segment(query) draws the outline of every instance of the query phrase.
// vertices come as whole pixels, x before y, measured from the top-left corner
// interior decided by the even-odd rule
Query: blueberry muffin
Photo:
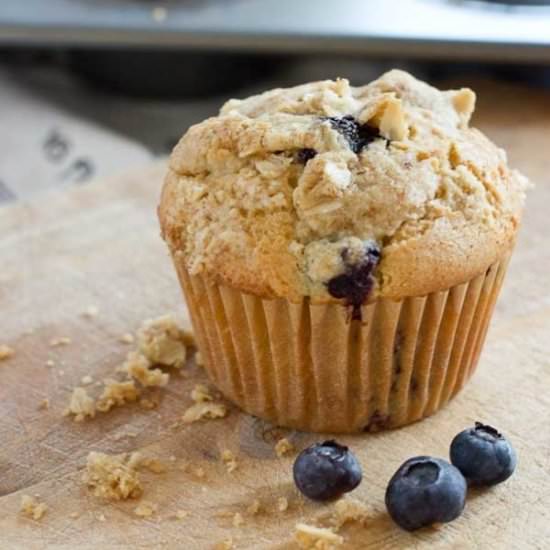
[[[173,151],[159,209],[160,224],[179,276],[208,373],[220,390],[246,411],[285,426],[316,431],[349,432],[399,426],[436,412],[463,386],[475,367],[516,236],[527,180],[508,167],[505,153],[469,124],[476,98],[470,89],[440,91],[396,69],[365,86],[352,87],[347,80],[315,82],[288,89],[277,89],[243,100],[228,100],[218,115],[190,128]]]

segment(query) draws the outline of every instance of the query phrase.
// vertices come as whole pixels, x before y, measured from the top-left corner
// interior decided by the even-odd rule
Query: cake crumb
[[[158,405],[159,403],[157,399],[145,398],[141,398],[139,401],[139,405],[142,409],[149,410],[155,409]]]
[[[246,513],[251,516],[255,516],[256,515],[260,512],[261,508],[261,504],[259,500],[255,498],[252,502],[246,509]]]
[[[209,388],[204,384],[196,384],[191,393],[191,397],[194,402],[199,403],[213,401],[213,397],[210,392]]]
[[[20,508],[20,512],[26,516],[35,520],[40,520],[46,513],[48,508],[46,504],[38,501],[36,497],[24,494],[21,498]]]
[[[145,321],[137,332],[138,347],[140,352],[153,364],[157,364],[179,368],[183,366],[187,357],[187,351],[185,341],[187,337],[185,331],[179,327],[173,316],[166,315],[155,319]]]
[[[97,317],[99,313],[99,309],[97,306],[91,305],[90,305],[82,312],[82,316],[86,318],[91,319]]]
[[[117,441],[118,441],[127,437],[128,438],[135,438],[139,435],[138,432],[132,431],[124,431],[126,432],[116,434],[112,437]]]
[[[84,375],[86,376],[82,377],[81,382],[82,385],[89,385],[93,383],[93,380],[91,376],[89,375]]]
[[[295,539],[299,546],[304,549],[327,550],[331,550],[337,546],[342,545],[344,541],[343,537],[334,532],[332,529],[313,526],[303,523],[298,523],[295,527]]]
[[[224,449],[221,454],[221,460],[225,465],[228,472],[231,473],[237,469],[238,465],[235,455],[228,449]]]
[[[46,398],[46,399],[41,400],[38,405],[38,409],[41,410],[45,410],[49,409],[50,403],[49,399]]]
[[[121,406],[127,403],[137,401],[141,391],[136,387],[134,382],[132,381],[119,382],[112,379],[106,379],[104,382],[105,386],[102,393],[99,398],[96,405],[97,411],[106,412],[117,406]]]
[[[139,497],[143,491],[137,468],[139,467],[141,460],[139,453],[114,455],[110,455],[98,452],[90,452],[87,458],[86,470],[83,476],[83,480],[96,497],[112,500],[122,500]]]
[[[182,420],[186,425],[203,419],[213,419],[222,418],[227,415],[227,410],[224,404],[209,402],[200,402],[194,404],[185,411],[182,417]]]
[[[188,347],[192,348],[196,348],[196,342],[194,334],[189,330],[183,329],[181,329],[181,337],[184,344]]]
[[[52,360],[50,359],[46,361],[45,365],[48,367],[53,367],[55,366],[55,362]]]
[[[153,458],[145,458],[141,460],[140,465],[141,466],[156,474],[165,473],[169,470],[164,463],[157,459]]]
[[[14,356],[15,352],[15,350],[7,345],[1,344],[0,347],[0,361],[3,361],[8,359]]]
[[[87,417],[94,418],[96,411],[96,406],[93,398],[89,396],[85,389],[81,387],[75,387],[71,395],[68,408],[63,413],[64,416],[74,415],[74,422],[82,422]]]
[[[288,510],[289,504],[288,499],[285,497],[279,497],[277,500],[277,510],[280,512],[284,512]]]
[[[135,337],[130,333],[125,333],[121,335],[119,339],[120,342],[126,344],[130,344],[134,343],[135,339]]]
[[[139,517],[145,518],[150,517],[157,512],[158,508],[157,504],[147,501],[142,501],[134,510],[134,514]]]
[[[101,522],[105,522],[106,521],[106,517],[105,514],[101,513],[100,512],[97,516],[97,520]]]
[[[170,455],[169,460],[170,462],[175,463],[177,461],[177,457],[174,455]]]
[[[278,457],[280,458],[291,452],[293,452],[295,449],[294,445],[286,438],[281,438],[283,439],[278,440],[275,446],[275,451]]]
[[[196,352],[195,357],[195,364],[200,367],[204,366],[204,363],[203,356],[201,352]]]
[[[240,527],[245,524],[244,519],[241,513],[238,512],[234,514],[232,521],[233,526],[236,527]]]
[[[72,512],[69,514],[69,518],[74,519],[78,519],[79,517],[79,513],[77,512]]]
[[[152,364],[146,356],[139,352],[130,352],[125,361],[118,370],[126,373],[128,377],[137,380],[142,385],[146,387],[162,386],[166,386],[169,380],[169,373],[163,373],[159,368],[152,368]]]
[[[58,347],[65,346],[69,345],[72,341],[71,338],[67,337],[57,337],[59,338],[54,338],[50,340],[50,346],[53,347]]]
[[[227,538],[222,541],[219,542],[214,545],[213,550],[231,550],[235,548],[232,538]]]
[[[203,468],[201,467],[196,467],[193,472],[196,477],[203,479],[205,478],[206,474]]]
[[[174,515],[175,518],[179,520],[181,520],[187,518],[189,514],[187,511],[183,510],[177,510]]]
[[[338,529],[347,523],[353,522],[357,522],[361,524],[365,524],[371,512],[367,506],[359,500],[352,498],[345,498],[336,502],[333,515],[331,519],[331,524]]]

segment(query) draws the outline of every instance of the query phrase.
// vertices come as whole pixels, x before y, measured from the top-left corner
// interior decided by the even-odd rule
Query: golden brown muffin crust
[[[376,284],[369,298],[420,295],[464,282],[484,270],[512,246],[524,197],[525,179],[507,166],[505,153],[469,124],[476,97],[470,89],[440,91],[401,71],[390,71],[366,86],[352,88],[346,80],[316,82],[288,89],[277,89],[247,99],[228,101],[218,115],[190,128],[173,151],[159,210],[163,235],[173,254],[184,260],[191,274],[205,273],[213,279],[263,297],[286,297],[295,302],[306,296],[319,303],[335,300],[328,292],[328,281],[346,271],[369,246],[381,249],[381,261],[375,272]]]

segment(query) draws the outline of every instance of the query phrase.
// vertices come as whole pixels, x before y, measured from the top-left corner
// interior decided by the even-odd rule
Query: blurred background
[[[82,184],[96,177],[119,172],[167,154],[188,125],[214,114],[226,98],[246,96],[275,86],[289,86],[311,80],[346,77],[359,86],[390,68],[401,67],[437,85],[466,85],[487,80],[550,88],[550,0],[535,0],[165,0],[0,0],[0,202],[10,202],[47,188]]]

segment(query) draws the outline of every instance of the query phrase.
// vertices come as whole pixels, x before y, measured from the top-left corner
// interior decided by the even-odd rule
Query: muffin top
[[[346,79],[310,83],[287,89],[277,89],[243,100],[229,100],[218,115],[190,128],[173,151],[159,209],[163,235],[177,261],[183,261],[191,274],[205,274],[214,280],[264,297],[284,297],[297,303],[306,295],[314,304],[340,300],[356,305],[380,296],[392,298],[421,295],[462,283],[484,271],[512,246],[524,198],[526,179],[508,167],[505,153],[469,124],[475,105],[475,94],[469,89],[440,91],[404,72],[392,70],[366,86],[352,87]]]

